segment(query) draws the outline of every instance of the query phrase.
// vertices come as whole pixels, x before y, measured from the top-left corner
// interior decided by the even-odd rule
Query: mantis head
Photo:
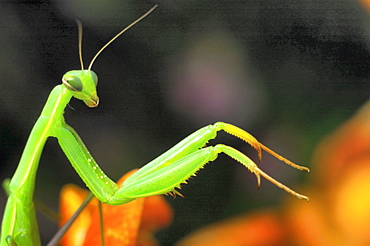
[[[99,98],[97,95],[96,87],[98,82],[98,78],[95,72],[91,70],[73,70],[66,73],[62,78],[63,85],[72,93],[74,97],[81,100],[89,107],[94,107],[98,106],[99,102]]]
[[[95,72],[91,70],[93,64],[96,59],[104,49],[108,46],[117,38],[133,26],[138,22],[143,19],[158,7],[158,5],[154,5],[151,9],[135,21],[125,28],[115,36],[100,49],[93,58],[88,67],[88,69],[84,69],[84,66],[82,56],[82,24],[78,19],[77,21],[79,32],[79,55],[81,67],[81,70],[73,70],[66,73],[62,78],[63,85],[72,93],[74,97],[83,101],[89,107],[94,107],[98,106],[99,102],[99,97],[97,96],[96,87],[98,82],[98,78]]]

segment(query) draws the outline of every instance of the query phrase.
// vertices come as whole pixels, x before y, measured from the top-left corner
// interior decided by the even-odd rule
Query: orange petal
[[[154,196],[152,197],[144,198],[140,198],[123,205],[113,206],[103,204],[104,227],[105,241],[106,245],[148,245],[157,245],[156,241],[150,232],[157,230],[169,224],[172,220],[172,209],[162,196]],[[100,226],[98,222],[94,222],[87,233],[86,238],[85,245],[100,245]],[[137,170],[133,170],[120,179],[117,183],[120,184],[126,179]],[[93,215],[93,221],[99,221],[99,212],[97,208]]]
[[[369,13],[370,11],[370,0],[358,0]]]
[[[352,162],[365,154],[369,154],[370,144],[370,102],[368,102],[349,120],[324,139],[319,145],[315,154],[314,157],[313,163],[318,171],[319,182],[323,185],[327,184],[336,190],[335,184],[347,173],[348,169],[353,167]],[[364,163],[356,163],[359,164],[366,164]]]
[[[154,237],[153,233],[160,229],[168,226],[172,222],[173,216],[173,212],[172,207],[168,204],[163,196],[154,196],[150,197],[147,197],[144,202],[144,206],[141,221],[137,243],[137,246],[155,246],[160,245]]]
[[[103,204],[102,209],[103,209],[104,227],[104,236],[106,245],[123,245],[127,246],[132,245],[132,246],[136,245],[136,241],[138,234],[143,206],[144,199],[140,198],[126,204],[114,206]],[[86,238],[84,245],[88,245],[92,246],[94,245],[101,246],[100,231],[100,217],[98,208],[96,208],[93,213],[92,221],[93,221],[87,233]]]
[[[167,203],[166,199],[162,196],[153,196],[145,199],[143,212],[141,220],[140,230],[154,232],[171,224],[173,217],[173,211],[171,206]]]
[[[291,199],[292,201],[285,208],[288,222],[294,245],[370,245],[370,237],[368,234],[368,229],[370,225],[370,199],[368,193],[370,189],[370,108],[370,102],[368,102],[350,119],[328,136],[320,143],[314,156],[313,163],[317,171],[313,177],[317,186],[311,187],[310,202],[306,203]]]
[[[153,235],[153,234],[146,231],[139,231],[138,239],[137,242],[136,246],[158,246],[160,245],[156,238]]]
[[[225,245],[232,246],[244,246],[275,245],[284,245],[285,237],[284,227],[282,227],[278,217],[274,212],[261,212],[257,214],[239,216],[215,223],[202,228],[199,230],[192,233],[181,240],[175,246],[192,246],[196,245],[201,246],[221,246]]]
[[[60,196],[60,226],[62,226],[75,212],[79,207],[89,192],[75,185],[71,184],[67,184],[62,188]],[[97,204],[90,202],[88,206],[84,209],[76,220],[67,232],[65,236],[62,238],[61,243],[62,246],[80,246],[84,242],[87,231],[91,223],[91,215],[93,208]]]
[[[114,206],[102,204],[104,223],[104,239],[106,245],[124,245],[128,246],[141,245],[157,245],[155,238],[148,232],[157,230],[168,225],[172,220],[172,208],[168,205],[163,197],[157,196],[146,198],[140,198],[126,204]],[[68,232],[67,236],[63,240],[63,246],[78,245],[101,246],[100,225],[100,216],[96,197],[81,214]],[[66,221],[75,212],[87,195],[88,192],[73,185],[67,185],[62,189],[61,210],[63,214],[63,221]],[[133,170],[122,177],[117,183],[121,184],[137,170]],[[141,228],[140,238],[138,243],[139,228]],[[145,200],[145,208],[146,212],[143,212],[144,204]],[[141,227],[141,220],[145,221]]]
[[[102,204],[104,223],[104,237],[106,245],[119,245],[132,246],[136,245],[137,238],[140,224],[144,201],[146,199],[141,198],[122,205],[111,206],[113,205]],[[99,210],[97,207],[93,213],[92,223],[87,233],[84,245],[95,246],[93,245],[101,246],[100,227],[100,217]],[[137,170],[133,170],[124,175],[117,183],[120,185],[122,183]]]
[[[341,233],[346,236],[348,242],[347,245],[370,245],[370,236],[369,232],[370,222],[370,198],[369,194],[370,188],[370,156],[367,158],[362,160],[363,164],[351,163],[355,166],[349,170],[348,175],[341,180],[338,180],[337,187],[338,191],[335,196],[333,210],[335,217],[335,221],[338,225]]]
[[[286,222],[286,228],[289,234],[289,240],[292,245],[319,246],[334,245],[342,245],[341,242],[343,238],[341,234],[337,230],[336,225],[332,223],[332,209],[329,204],[330,204],[327,197],[318,195],[320,193],[315,190],[306,193],[310,196],[310,202],[303,202],[297,199],[289,198],[289,203],[285,205],[284,209],[286,212],[284,219]]]

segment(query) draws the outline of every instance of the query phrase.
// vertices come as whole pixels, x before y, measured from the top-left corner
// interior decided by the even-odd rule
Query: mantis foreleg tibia
[[[82,70],[73,70],[66,73],[62,79],[62,84],[57,86],[52,90],[39,118],[32,129],[17,169],[9,184],[6,185],[9,196],[4,214],[1,231],[0,246],[11,245],[25,246],[30,245],[40,245],[40,241],[33,200],[36,173],[45,142],[50,137],[56,137],[62,149],[76,171],[95,196],[102,202],[114,205],[127,203],[137,198],[169,193],[178,193],[175,189],[177,188],[207,163],[216,159],[219,153],[223,153],[238,161],[255,174],[260,185],[260,176],[264,177],[289,193],[299,198],[309,200],[306,196],[301,195],[275,180],[262,171],[254,162],[241,152],[229,146],[222,144],[214,146],[204,147],[209,140],[216,137],[217,132],[221,130],[240,138],[255,148],[260,160],[262,156],[261,148],[265,150],[279,159],[296,168],[309,170],[294,164],[259,143],[255,138],[245,131],[233,125],[221,122],[201,128],[143,167],[128,179],[119,187],[104,173],[95,161],[74,129],[66,123],[63,115],[66,107],[72,97],[82,100],[88,107],[97,107],[99,100],[96,89],[98,81],[98,77],[91,69],[93,63],[102,50],[126,30],[152,12],[157,6],[153,8],[127,28],[122,31],[103,47],[92,60],[87,70],[83,68],[82,58],[80,54]]]

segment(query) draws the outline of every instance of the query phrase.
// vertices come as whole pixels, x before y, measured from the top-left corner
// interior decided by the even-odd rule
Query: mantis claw
[[[257,189],[260,189],[261,183],[261,181],[259,173],[254,173],[257,179]]]
[[[230,134],[241,139],[250,145],[257,151],[258,157],[258,162],[259,164],[262,160],[262,153],[261,146],[258,140],[250,134],[242,129],[231,124],[226,123],[222,122],[218,122],[214,125],[217,127],[218,127],[223,130],[229,134]]]
[[[238,127],[231,124],[220,122],[219,122],[215,124],[215,125],[226,132],[239,138],[251,145],[257,151],[258,155],[258,162],[259,164],[262,160],[262,149],[281,161],[299,170],[304,170],[308,172],[310,171],[309,168],[302,166],[296,164],[283,157],[262,144],[254,137],[250,134],[244,130]]]

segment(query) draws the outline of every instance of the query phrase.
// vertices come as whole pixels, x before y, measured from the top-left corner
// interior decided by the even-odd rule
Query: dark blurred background
[[[96,52],[114,35],[145,12],[155,3],[160,4],[157,10],[122,36],[100,55],[93,67],[99,78],[98,92],[100,97],[100,106],[91,110],[74,98],[65,112],[66,121],[76,129],[95,158],[106,173],[115,180],[131,169],[140,167],[200,127],[218,121],[225,121],[244,128],[272,149],[299,164],[309,165],[312,150],[321,137],[354,113],[356,109],[368,99],[370,88],[368,81],[370,64],[369,41],[369,17],[357,2],[348,0],[322,1],[287,0],[261,1],[203,0],[150,1],[138,0],[84,1],[0,1],[0,180],[11,177],[16,167],[28,136],[52,88],[61,82],[62,75],[69,70],[79,69],[76,17],[82,21],[84,28],[83,51],[86,68]],[[158,237],[163,245],[169,245],[198,227],[229,216],[257,208],[275,206],[288,195],[263,179],[261,189],[257,191],[255,177],[236,162],[221,155],[218,160],[209,165],[181,189],[186,198],[167,199],[175,209],[175,218],[171,227],[159,233]],[[58,192],[65,183],[84,185],[65,157],[54,138],[45,145],[38,173],[35,197],[56,210],[58,205]],[[267,173],[298,191],[309,174],[292,169],[266,154],[260,166]],[[241,150],[256,160],[255,151],[237,139],[220,132],[220,137],[210,143],[225,143]],[[41,215],[39,222],[43,240],[47,241],[58,227]],[[5,194],[1,192],[1,212],[5,203]]]

